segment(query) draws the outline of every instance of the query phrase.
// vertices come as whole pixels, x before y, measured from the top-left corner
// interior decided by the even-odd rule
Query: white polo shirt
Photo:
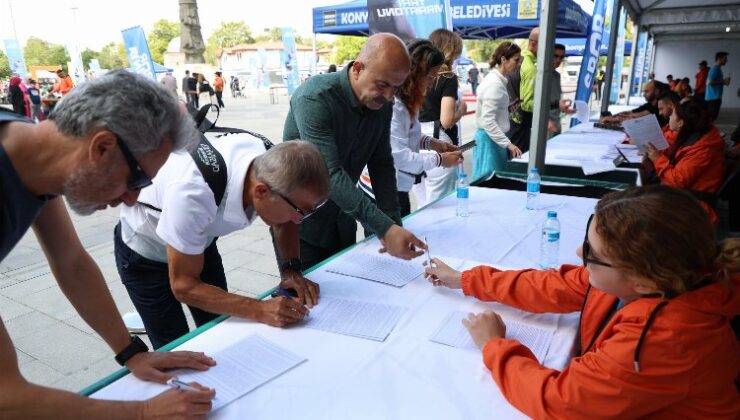
[[[253,208],[244,209],[242,199],[246,173],[254,158],[266,152],[262,141],[248,134],[230,134],[217,138],[208,134],[208,139],[223,157],[227,167],[227,187],[220,206],[216,206],[214,195],[189,153],[181,151],[172,154],[153,180],[153,184],[141,191],[137,204],[131,207],[123,206],[120,216],[122,238],[125,244],[142,256],[155,261],[167,263],[166,244],[187,255],[201,255],[214,238],[245,228],[255,220],[256,214]],[[139,203],[146,203],[162,210],[161,213]]]

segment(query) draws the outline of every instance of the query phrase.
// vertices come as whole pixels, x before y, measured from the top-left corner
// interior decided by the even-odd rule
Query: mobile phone
[[[459,147],[459,151],[464,152],[471,149],[476,146],[476,141],[474,140],[471,141]]]

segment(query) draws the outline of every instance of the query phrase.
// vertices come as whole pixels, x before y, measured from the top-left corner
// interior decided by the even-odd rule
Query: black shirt
[[[646,103],[637,108],[632,111],[632,113],[637,113],[645,111],[648,111],[656,116],[660,127],[662,127],[668,123],[668,119],[667,119],[660,115],[658,107],[650,102],[646,102]]]
[[[441,101],[443,97],[451,97],[458,100],[458,89],[459,83],[457,77],[453,72],[448,74],[440,75],[430,87],[425,97],[422,108],[419,114],[419,122],[439,121],[441,112]],[[455,125],[444,131],[453,141],[453,143],[457,143],[458,139],[457,132],[457,126]]]
[[[42,208],[51,197],[46,196],[40,197],[33,195],[22,183],[2,144],[0,142],[0,262],[6,257],[23,236],[38,215]],[[8,123],[7,114],[0,112],[0,124]]]

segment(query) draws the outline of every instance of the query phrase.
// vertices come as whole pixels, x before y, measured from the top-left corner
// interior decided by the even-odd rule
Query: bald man
[[[283,140],[300,139],[314,143],[321,151],[326,161],[331,181],[329,201],[311,217],[302,222],[300,230],[300,252],[303,267],[308,268],[355,243],[357,220],[384,242],[382,250],[402,259],[411,259],[421,254],[426,245],[401,226],[394,165],[390,144],[390,124],[392,117],[392,101],[397,89],[403,84],[410,70],[410,60],[405,46],[398,36],[387,33],[379,33],[370,37],[357,58],[340,71],[311,77],[298,88],[291,98],[290,110],[285,123]],[[366,164],[372,177],[376,203],[355,187]]]
[[[519,86],[519,94],[521,111],[519,116],[515,113],[511,113],[512,121],[511,127],[508,136],[511,140],[522,152],[527,152],[529,148],[533,116],[536,69],[539,32],[539,28],[535,28],[530,32],[527,49],[522,52],[522,63],[519,72],[520,79]]]

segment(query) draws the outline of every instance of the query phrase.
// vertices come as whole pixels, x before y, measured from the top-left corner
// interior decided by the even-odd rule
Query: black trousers
[[[215,91],[215,95],[217,100],[217,103],[220,108],[224,108],[225,107],[223,102],[222,100],[222,96],[223,92],[219,91]]]
[[[401,217],[405,217],[411,213],[410,200],[409,196],[409,192],[398,191],[398,197],[400,208],[401,213]]]
[[[147,259],[128,247],[122,240],[120,223],[114,228],[114,247],[116,264],[118,272],[137,311],[142,318],[148,335],[155,349],[160,347],[188,333],[189,329],[181,303],[176,299],[171,289],[167,264]],[[204,265],[200,278],[205,283],[227,290],[226,278],[221,258],[215,241],[204,251]],[[219,316],[188,305],[196,325],[200,326]]]
[[[715,121],[718,117],[722,102],[721,99],[717,99],[719,100],[712,100],[706,101],[708,113],[711,121]]]
[[[507,135],[507,136],[523,153],[529,150],[532,123],[533,119],[533,113],[524,111],[521,111],[521,124],[511,123],[511,127]]]

